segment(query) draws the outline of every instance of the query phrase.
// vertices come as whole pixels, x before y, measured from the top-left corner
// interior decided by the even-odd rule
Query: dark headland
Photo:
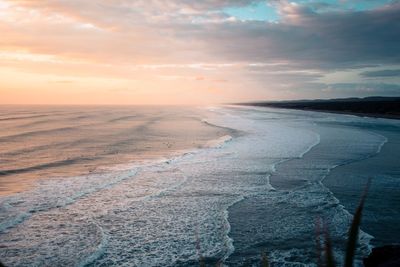
[[[259,106],[277,108],[294,109],[316,111],[339,113],[349,114],[362,116],[379,117],[396,119],[400,119],[400,97],[385,97],[373,96],[375,97],[355,98],[327,99],[305,100],[281,101],[262,101],[258,102],[236,103],[240,105]]]

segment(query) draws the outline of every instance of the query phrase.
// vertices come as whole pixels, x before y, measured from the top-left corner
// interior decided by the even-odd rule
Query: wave
[[[116,122],[125,120],[129,119],[138,118],[138,116],[136,115],[130,115],[128,116],[123,116],[115,118],[109,120],[108,122]]]
[[[6,230],[22,223],[26,220],[30,218],[33,212],[34,214],[35,210],[30,210],[27,212],[22,212],[18,214],[10,219],[3,221],[0,224],[0,233],[5,231]],[[6,204],[8,204],[7,202]]]
[[[200,120],[202,121],[201,122],[212,127],[215,127],[226,130],[229,132],[232,137],[238,137],[245,134],[244,133],[244,132],[238,129],[236,129],[233,127],[227,127],[224,125],[217,123],[218,122],[213,123],[208,120],[210,119],[206,119],[204,118]],[[216,111],[215,111],[213,112],[218,112]]]
[[[17,214],[13,215],[8,218],[3,219],[0,223],[0,233],[10,228],[12,228],[22,223],[30,218],[34,213],[49,211],[49,210],[62,208],[75,203],[77,201],[92,194],[111,187],[127,179],[135,176],[140,171],[137,169],[132,169],[110,179],[96,184],[89,182],[88,186],[84,188],[71,188],[68,195],[57,195],[57,186],[66,186],[69,184],[62,184],[58,185],[50,181],[48,182],[50,187],[47,190],[53,191],[53,194],[56,193],[54,202],[47,202],[49,201],[46,190],[39,185],[37,185],[38,192],[35,188],[33,192],[29,191],[6,198],[1,202],[0,208],[6,211],[11,210],[15,202],[16,203],[25,202],[24,197],[28,199],[33,197],[37,198],[35,203],[27,203],[30,205],[24,210],[17,210]],[[74,178],[80,180],[84,178],[82,175]],[[72,176],[68,182],[73,182]],[[93,174],[91,177],[97,179]],[[61,199],[57,199],[57,197],[61,197]]]
[[[58,204],[48,207],[34,207],[11,218],[0,223],[0,232],[4,232],[5,230],[16,226],[20,224],[31,217],[31,215],[40,212],[48,211],[54,208],[60,208],[74,203],[78,200],[93,193],[106,189],[121,182],[130,177],[135,176],[140,169],[147,168],[161,164],[170,164],[174,162],[179,161],[189,156],[192,156],[205,150],[210,149],[222,148],[224,144],[232,140],[232,136],[227,135],[207,142],[204,148],[181,151],[174,155],[166,159],[156,159],[138,164],[134,164],[130,163],[126,164],[120,164],[101,169],[104,171],[109,171],[128,172],[128,175],[120,174],[121,177],[111,182],[88,188],[82,191],[77,191],[71,196],[65,198],[65,202],[62,204]],[[93,160],[96,158],[85,158],[79,157],[56,161],[18,169],[0,170],[0,177],[5,176],[18,174],[52,168],[71,165]],[[180,187],[186,182],[187,178],[184,175],[184,179],[179,183],[163,190],[154,195],[148,196],[142,199],[152,198],[166,194]],[[0,204],[4,207],[12,207],[9,203],[13,201],[6,201]],[[88,175],[90,176],[94,176],[98,174]],[[18,198],[18,194],[14,197]],[[83,177],[84,176],[80,176],[76,178]]]
[[[82,162],[94,160],[96,158],[82,158],[78,157],[80,158],[71,158],[63,160],[44,163],[33,166],[15,169],[1,170],[0,171],[0,177],[3,176],[13,175],[18,174],[41,170],[58,167],[72,165],[78,163],[82,163]]]
[[[352,217],[351,213],[346,210],[345,207],[341,206],[339,200],[335,198],[332,192],[326,187],[322,184],[322,180],[328,175],[331,169],[335,168],[344,164],[348,164],[352,162],[366,159],[374,156],[381,151],[383,145],[387,142],[387,138],[382,136],[376,135],[380,140],[376,146],[376,151],[368,154],[364,154],[360,157],[351,159],[344,162],[340,164],[336,164],[332,165],[327,169],[327,174],[320,176],[321,180],[315,182],[318,184],[321,191],[331,195],[331,199],[329,202],[330,207],[339,207],[341,216],[345,216],[346,221],[350,221]],[[304,157],[321,143],[321,136],[318,132],[313,132],[316,138],[314,143],[310,144],[310,146],[301,153],[300,153],[298,157],[287,158],[281,159],[274,164],[273,163],[272,171],[275,172],[277,171],[276,166],[295,159],[300,159]],[[372,247],[370,242],[373,237],[369,234],[363,231],[360,231],[360,240],[361,246],[364,251],[363,253],[369,253]],[[287,262],[284,257],[291,258],[286,256],[280,257],[275,257],[274,262],[282,264],[301,264],[294,262]],[[305,195],[313,192],[308,192],[307,188],[311,186],[313,182],[304,184],[302,188],[306,190]],[[340,250],[336,249],[337,254],[340,254]],[[338,226],[341,223],[336,222]],[[334,153],[333,150],[329,152]],[[293,253],[289,253],[290,255]]]
[[[97,246],[94,252],[82,260],[77,266],[81,267],[85,267],[90,265],[93,263],[102,256],[105,252],[106,247],[108,244],[108,238],[101,226],[96,223],[93,224],[99,229],[101,237],[101,241]]]
[[[233,137],[229,135],[225,135],[217,139],[209,141],[206,143],[205,147],[214,148],[220,148],[225,144],[229,142],[233,139]]]
[[[0,121],[5,121],[16,120],[20,120],[36,118],[45,117],[51,116],[53,114],[42,114],[40,115],[23,116],[15,117],[6,117],[0,118]]]
[[[7,142],[11,141],[15,142],[15,139],[20,138],[30,137],[39,135],[48,134],[52,134],[60,132],[71,131],[69,130],[74,130],[78,127],[72,126],[68,126],[70,127],[63,127],[51,129],[42,130],[38,130],[34,131],[26,132],[10,135],[4,136],[0,136],[0,142]]]
[[[239,114],[234,111],[219,108],[217,118],[206,118],[203,122],[217,127],[228,128],[232,131],[245,133],[238,138],[235,134],[225,135],[210,141],[201,148],[182,151],[170,157],[118,165],[102,169],[103,172],[90,175],[41,182],[31,191],[6,199],[2,202],[0,215],[15,210],[0,226],[0,232],[6,235],[5,230],[18,225],[22,227],[11,230],[16,232],[30,224],[37,224],[41,215],[46,221],[46,211],[52,211],[56,215],[63,213],[81,215],[84,219],[77,224],[94,224],[96,238],[89,250],[78,255],[85,255],[83,259],[79,258],[79,266],[98,265],[115,262],[137,265],[172,265],[179,263],[197,262],[195,247],[193,240],[193,230],[198,224],[200,239],[204,242],[203,251],[207,259],[228,262],[234,253],[240,249],[234,234],[234,210],[247,201],[254,199],[261,201],[248,206],[257,211],[258,207],[269,207],[276,204],[283,209],[270,209],[270,216],[278,222],[263,220],[267,230],[273,232],[280,227],[292,230],[286,232],[284,241],[293,240],[293,232],[304,233],[304,229],[289,228],[304,219],[327,210],[341,227],[351,217],[350,213],[344,216],[345,211],[339,202],[321,182],[307,183],[298,190],[277,190],[271,184],[270,178],[273,173],[279,172],[279,165],[294,159],[304,159],[321,144],[321,135],[310,128],[308,122],[302,130],[297,121],[264,123],[261,114]],[[297,251],[277,250],[272,252],[272,261],[290,264],[303,264],[289,257],[304,252],[301,248]],[[293,225],[279,220],[280,212],[284,211],[291,212],[291,208],[302,215]],[[362,243],[367,243],[368,235],[361,232]],[[265,228],[257,226],[259,232]],[[284,206],[288,202],[293,205]],[[80,248],[76,247],[72,252]]]
[[[89,138],[85,138],[85,139],[81,138],[74,141],[59,142],[55,142],[42,145],[37,145],[26,147],[4,151],[0,152],[0,155],[2,155],[5,157],[13,156],[17,156],[22,154],[33,153],[40,151],[52,149],[52,150],[59,149],[59,150],[66,147],[72,147],[77,146],[86,142],[86,143],[90,143],[91,140]]]
[[[332,165],[332,167],[328,169],[325,175],[321,178],[320,182],[322,183],[325,178],[329,175],[332,170],[338,167],[343,166],[356,162],[362,161],[373,157],[379,154],[381,151],[383,147],[388,141],[388,140],[385,136],[371,132],[369,132],[369,133],[374,135],[382,139],[382,140],[378,146],[377,147],[375,152],[373,153],[367,154],[358,158],[347,160],[340,164]]]

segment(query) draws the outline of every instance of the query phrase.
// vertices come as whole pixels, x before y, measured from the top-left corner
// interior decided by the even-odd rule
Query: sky
[[[301,0],[297,1],[277,0],[175,0],[0,0],[0,104],[121,104],[125,105],[182,104],[207,104],[270,100],[303,99],[376,96],[400,96],[400,0]]]

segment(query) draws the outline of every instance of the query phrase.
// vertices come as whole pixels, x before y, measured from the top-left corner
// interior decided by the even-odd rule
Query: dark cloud
[[[330,83],[332,84],[313,82],[309,83],[302,83],[292,86],[289,90],[295,93],[294,97],[299,99],[304,98],[331,98],[350,97],[381,96],[400,96],[400,84],[380,83]]]
[[[400,75],[400,69],[396,69],[396,70],[389,69],[390,70],[367,71],[363,72],[359,75],[361,75],[365,77],[371,78],[380,77],[399,77]]]
[[[400,84],[374,83],[336,83],[327,85],[327,88],[337,92],[343,93],[347,91],[348,93],[352,94],[356,93],[362,95],[369,94],[369,95],[373,94],[384,95],[400,95]]]
[[[279,23],[257,22],[239,22],[214,25],[201,33],[201,38],[209,41],[215,56],[223,56],[231,60],[270,61],[289,60],[299,64],[304,68],[335,69],[352,68],[359,65],[395,63],[400,63],[400,4],[393,4],[389,7],[370,11],[358,12],[329,12],[318,14],[304,8],[294,7],[287,11],[288,19]]]

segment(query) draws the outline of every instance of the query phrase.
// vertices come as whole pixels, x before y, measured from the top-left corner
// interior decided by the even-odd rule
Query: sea
[[[361,117],[350,115],[259,107],[225,105],[208,107],[134,106],[0,106],[0,261],[6,266],[198,266],[260,266],[261,259],[267,257],[271,266],[318,266],[320,232],[328,232],[334,249],[335,259],[339,264],[343,259],[349,226],[367,183],[371,181],[364,208],[355,265],[360,266],[373,247],[400,243],[400,120]]]

